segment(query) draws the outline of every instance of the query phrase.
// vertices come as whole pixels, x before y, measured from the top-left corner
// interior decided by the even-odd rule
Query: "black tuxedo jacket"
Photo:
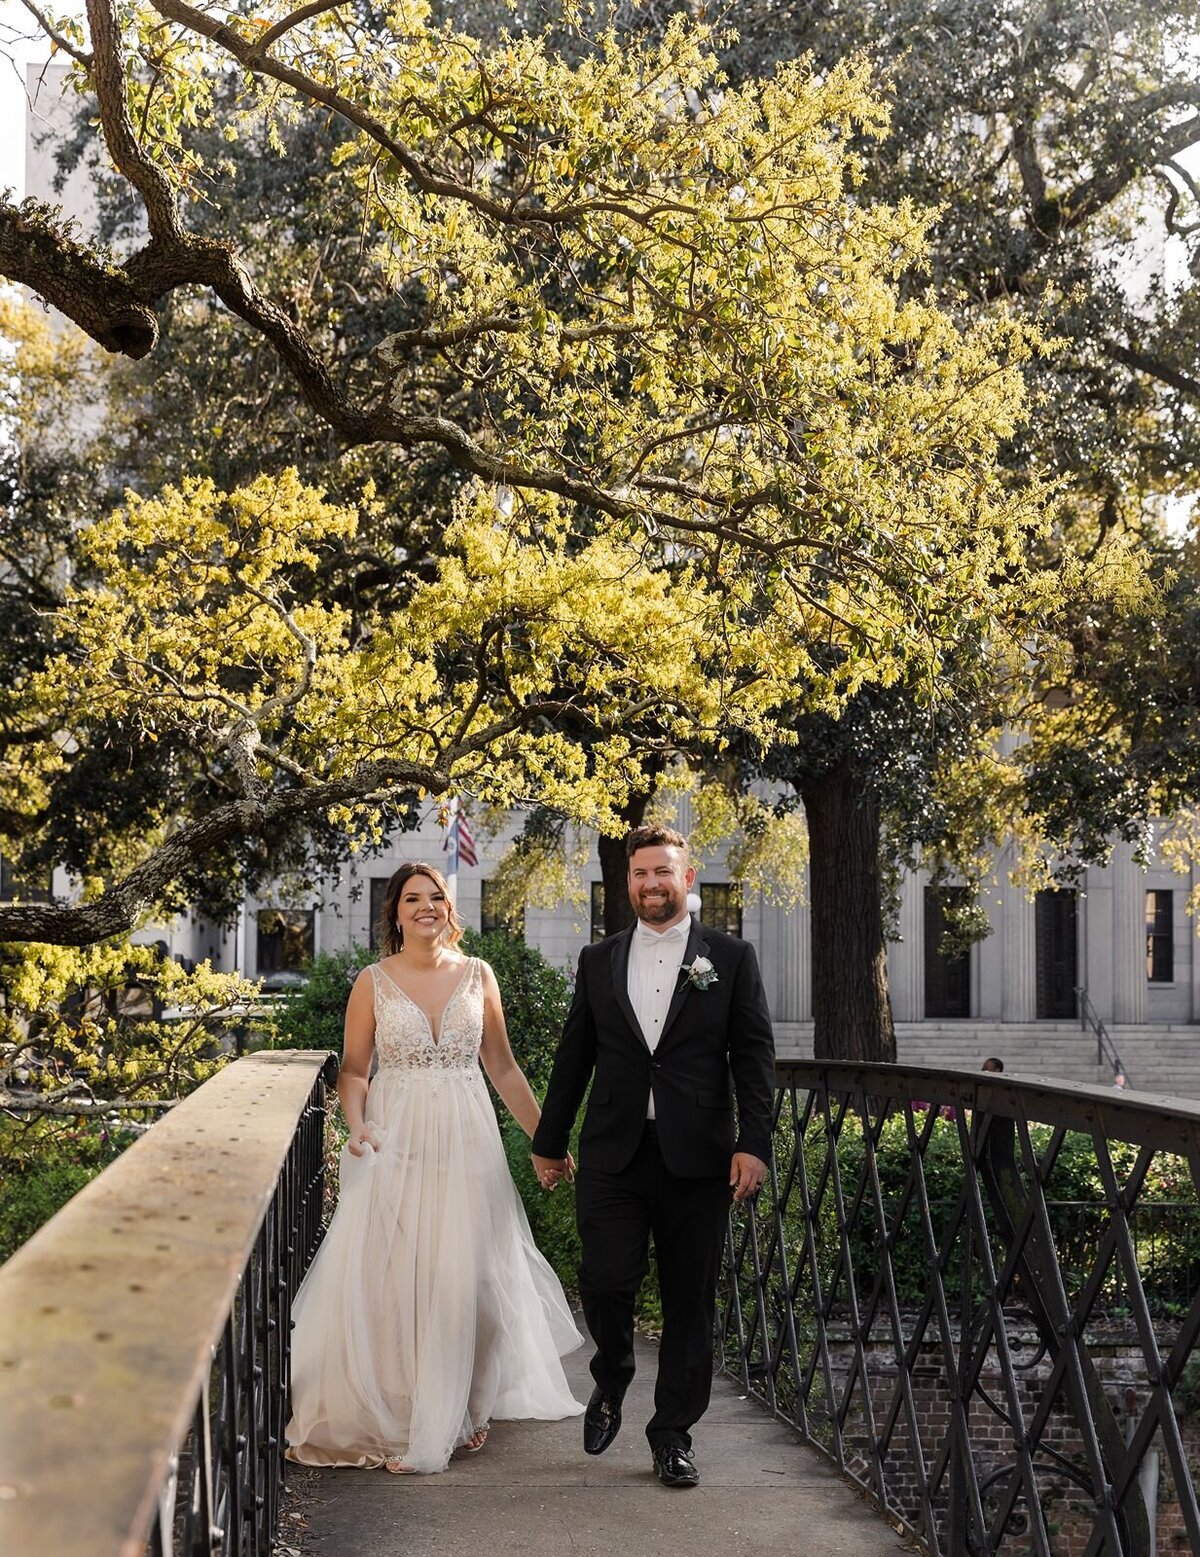
[[[581,1166],[618,1173],[631,1161],[644,1132],[649,1096],[652,1090],[660,1149],[668,1171],[683,1178],[727,1175],[734,1150],[770,1160],[774,1072],[773,1032],[754,949],[743,940],[700,925],[693,919],[677,987],[655,1052],[652,1056],[628,998],[628,964],[633,927],[582,950],[574,992],[533,1144],[535,1154],[558,1159],[566,1154],[571,1129],[590,1080],[591,1090],[580,1138]],[[718,977],[704,991],[690,984],[684,971],[698,956],[709,959]]]

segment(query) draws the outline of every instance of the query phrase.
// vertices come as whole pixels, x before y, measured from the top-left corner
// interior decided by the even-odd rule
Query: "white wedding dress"
[[[380,1145],[357,1158],[343,1150],[339,1204],[293,1308],[292,1416],[287,1428],[288,1457],[308,1465],[372,1467],[393,1456],[422,1472],[439,1472],[475,1429],[494,1419],[560,1419],[583,1411],[568,1388],[559,1357],[581,1344],[559,1281],[535,1245],[507,1164],[492,1104],[478,1063],[483,1019],[481,963],[471,958],[447,1004],[436,1036],[423,1012],[377,964],[372,966],[378,1069],[369,1087],[365,1115]]]

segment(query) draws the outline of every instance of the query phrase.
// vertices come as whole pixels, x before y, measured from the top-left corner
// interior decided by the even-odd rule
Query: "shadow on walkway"
[[[623,1431],[605,1455],[591,1459],[583,1454],[581,1418],[558,1423],[498,1422],[481,1454],[455,1459],[445,1474],[425,1477],[394,1477],[381,1470],[304,1471],[291,1466],[288,1479],[307,1526],[302,1542],[281,1531],[283,1548],[295,1541],[306,1557],[563,1557],[658,1557],[667,1552],[685,1557],[769,1557],[769,1553],[892,1557],[906,1549],[891,1528],[786,1427],[772,1420],[725,1379],[715,1380],[711,1408],[693,1435],[702,1484],[695,1490],[664,1489],[654,1478],[643,1428],[649,1416],[656,1357],[652,1344],[639,1346],[639,1373],[625,1401]],[[590,1341],[565,1361],[575,1395],[584,1402],[590,1392]]]

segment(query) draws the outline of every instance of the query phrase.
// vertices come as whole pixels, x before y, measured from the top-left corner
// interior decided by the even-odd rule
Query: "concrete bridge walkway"
[[[581,1419],[558,1423],[498,1423],[480,1455],[455,1458],[446,1474],[426,1477],[395,1477],[381,1471],[307,1471],[291,1466],[279,1544],[310,1557],[658,1557],[811,1557],[845,1553],[860,1557],[894,1557],[908,1549],[887,1523],[786,1427],[774,1421],[723,1378],[715,1381],[712,1406],[694,1434],[701,1486],[691,1490],[666,1490],[654,1477],[642,1427],[649,1416],[656,1358],[652,1345],[642,1344],[635,1382],[626,1399],[622,1434],[602,1457],[583,1455]],[[576,1398],[588,1399],[590,1341],[566,1361]]]

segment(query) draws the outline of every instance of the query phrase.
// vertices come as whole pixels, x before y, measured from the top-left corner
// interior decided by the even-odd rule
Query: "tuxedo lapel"
[[[631,944],[634,931],[632,927],[614,937],[612,952],[612,975],[614,996],[619,1007],[640,1042],[647,1047],[646,1040],[631,1003],[628,992],[628,968]]]
[[[693,918],[689,935],[680,970],[679,983],[674,994],[665,1019],[659,1042],[659,1048],[668,1036],[673,1024],[680,1013],[693,987],[687,979],[685,971],[697,957],[707,955],[708,944],[699,921]]]

